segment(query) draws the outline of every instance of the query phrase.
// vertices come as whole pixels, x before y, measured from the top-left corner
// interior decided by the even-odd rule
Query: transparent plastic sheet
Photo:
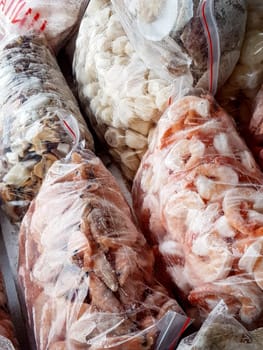
[[[249,124],[248,143],[254,154],[257,162],[260,166],[262,170],[263,168],[263,111],[263,86],[262,86],[254,100],[252,111],[252,116],[250,121]]]
[[[11,319],[7,303],[6,291],[5,290],[4,280],[2,274],[1,270],[0,273],[0,349],[3,350],[17,350],[19,349],[19,345],[16,339],[13,325]]]
[[[38,33],[31,33],[13,36],[9,40],[5,40],[0,49],[0,87],[1,91],[0,98],[0,133],[1,137],[0,150],[0,187],[1,205],[13,222],[19,222],[23,216],[30,202],[34,198],[49,167],[56,160],[65,156],[72,147],[72,140],[65,131],[59,116],[73,115],[77,119],[82,138],[86,143],[87,147],[93,147],[93,141],[85,122],[79,110],[77,103],[64,78],[56,62],[55,58],[49,49],[45,38]]]
[[[90,0],[44,0],[8,0],[0,2],[0,40],[2,41],[9,38],[10,34],[26,34],[30,30],[40,33],[45,33],[48,42],[52,49],[58,51],[68,39],[71,34],[75,31],[89,1]]]
[[[177,340],[190,321],[184,314],[177,302],[169,297],[166,289],[154,280],[154,261],[153,254],[141,232],[136,227],[129,207],[112,175],[92,152],[74,147],[66,159],[57,161],[51,166],[38,194],[24,218],[21,226],[20,239],[19,276],[27,307],[29,328],[34,333],[37,349],[71,349],[153,349],[158,337],[167,326],[167,320],[173,331],[172,341]],[[167,336],[161,338],[163,344],[167,343]]]
[[[215,101],[210,95],[200,95],[196,91],[196,97],[192,94],[175,101],[160,119],[150,141],[149,148],[142,161],[134,181],[133,190],[133,199],[135,211],[143,230],[156,253],[159,275],[164,283],[173,283],[177,297],[191,317],[195,319],[197,324],[203,321],[219,300],[224,299],[231,313],[237,315],[241,322],[252,328],[263,325],[263,268],[263,217],[262,213],[263,193],[263,176],[248,148],[238,134],[231,118]]]
[[[162,79],[144,64],[132,47],[121,25],[118,17],[112,6],[111,1],[103,0],[92,0],[89,4],[84,17],[81,23],[79,32],[77,37],[73,68],[81,103],[95,130],[101,141],[105,143],[109,151],[128,179],[133,179],[142,157],[148,146],[147,138],[155,126],[157,121],[167,107],[169,98],[172,93],[172,85],[169,81]]]
[[[234,350],[261,350],[263,342],[263,328],[260,328],[251,332],[247,331],[234,317],[230,315],[227,306],[222,300],[211,312],[199,331],[199,332],[189,336],[182,340],[176,350],[207,350],[216,349],[225,350],[229,349]]]
[[[218,86],[222,86],[232,72],[238,59],[246,25],[246,3],[242,0],[212,0],[208,1],[190,0],[164,0],[150,1],[111,0],[118,13],[122,24],[130,40],[139,55],[147,65],[167,79],[173,80],[182,75],[188,75],[192,81],[192,87],[204,88],[214,94]]]
[[[263,4],[261,0],[247,0],[247,7],[248,13],[246,31],[244,41],[242,46],[241,53],[238,63],[229,79],[223,87],[219,91],[216,97],[218,101],[236,120],[241,130],[244,131],[244,136],[247,134],[250,120],[252,114],[254,99],[261,86],[263,83]]]

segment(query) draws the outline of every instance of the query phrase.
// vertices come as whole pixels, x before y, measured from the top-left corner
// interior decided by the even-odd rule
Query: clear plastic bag
[[[170,325],[173,329],[173,342],[190,321],[175,300],[170,298],[165,288],[154,280],[154,261],[153,254],[141,232],[137,229],[130,210],[114,178],[92,152],[74,148],[66,159],[55,162],[49,170],[39,192],[24,218],[21,226],[20,239],[19,276],[27,307],[29,329],[34,333],[37,350],[69,349],[98,349],[153,349],[158,336],[162,333],[166,318],[172,316]]]
[[[210,95],[197,95],[186,96],[174,102],[160,119],[134,181],[133,190],[134,207],[143,230],[147,235],[149,241],[155,248],[160,266],[160,275],[167,281],[172,281],[177,288],[182,301],[186,304],[189,314],[199,322],[203,321],[219,300],[223,299],[229,307],[231,313],[236,314],[242,322],[250,327],[262,325],[263,297],[263,217],[262,213],[263,193],[263,175],[246,145],[237,132],[234,124],[229,116],[215,101]]]
[[[210,1],[188,0],[166,0],[148,1],[112,0],[119,15],[122,24],[128,36],[139,55],[144,60],[146,64],[164,77],[173,80],[182,75],[189,75],[193,87],[203,88],[214,94],[219,86],[225,82],[232,72],[238,59],[246,25],[246,5],[244,0],[214,0]]]
[[[226,350],[261,350],[263,342],[263,328],[260,328],[251,332],[247,331],[234,317],[229,314],[229,311],[225,303],[222,300],[211,312],[198,332],[183,339],[178,346],[176,350],[211,350],[215,349]]]
[[[125,176],[129,179],[133,179],[142,157],[148,146],[148,136],[167,106],[169,98],[172,93],[172,85],[169,81],[162,79],[144,64],[132,47],[109,0],[91,0],[81,23],[76,43],[73,67],[80,99],[83,109],[90,120],[100,140],[105,142],[110,153],[121,168]]]
[[[4,281],[0,270],[0,349],[3,350],[17,350],[19,349],[19,345],[16,338],[13,324],[12,323],[7,303],[7,299],[5,289]]]
[[[49,49],[45,38],[38,33],[31,33],[13,36],[3,41],[0,50],[0,87],[1,91],[0,98],[0,133],[1,137],[0,148],[0,187],[1,205],[13,222],[20,221],[24,214],[30,202],[34,198],[49,167],[56,160],[65,156],[72,147],[72,140],[65,131],[60,119],[61,116],[73,115],[78,120],[80,132],[88,147],[93,147],[93,141],[85,122],[79,110],[78,105],[63,76],[52,53]]]
[[[0,39],[2,42],[5,38],[9,39],[10,34],[26,34],[30,30],[40,33],[45,33],[48,42],[52,49],[58,51],[69,37],[77,28],[78,24],[89,1],[90,0],[44,0],[8,0],[0,2]]]
[[[242,46],[240,58],[236,66],[234,71],[227,82],[219,91],[216,97],[218,101],[236,120],[242,130],[244,130],[244,135],[247,134],[250,120],[252,114],[254,99],[261,86],[263,83],[263,4],[261,0],[247,0],[248,9],[248,13],[246,31],[244,41]]]

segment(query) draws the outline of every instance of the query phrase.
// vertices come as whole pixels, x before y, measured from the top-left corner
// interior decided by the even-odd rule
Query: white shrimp
[[[186,251],[185,258],[186,269],[189,275],[188,278],[192,286],[196,287],[205,283],[209,283],[226,278],[231,270],[233,264],[234,258],[225,241],[215,233],[211,232],[199,236],[192,241],[192,245],[188,247],[189,251]]]
[[[255,281],[259,287],[263,290],[263,236],[262,238],[257,240],[250,245],[246,250],[241,258],[240,258],[238,266],[241,270],[243,270],[247,272],[253,276]]]
[[[238,175],[231,167],[222,165],[220,166],[216,166],[213,164],[205,164],[200,166],[195,169],[196,178],[195,181],[195,185],[200,196],[206,200],[217,200],[223,197],[225,191],[232,187],[237,185],[239,181]]]
[[[190,191],[182,191],[178,193],[173,194],[167,202],[163,210],[163,215],[165,219],[165,223],[168,231],[172,238],[180,242],[184,241],[185,232],[187,231],[187,224],[190,219],[197,216],[201,209],[204,209],[205,205],[201,197],[195,192],[188,190]]]
[[[206,147],[204,143],[197,139],[182,139],[175,143],[165,159],[165,166],[170,169],[174,171],[184,171],[189,169],[201,163],[205,152]]]
[[[261,315],[263,304],[262,292],[256,284],[252,280],[244,278],[243,276],[232,276],[223,280],[205,284],[198,287],[191,291],[188,298],[193,305],[197,305],[208,312],[212,310],[220,300],[224,300],[228,307],[231,313],[239,314],[242,321],[249,324],[256,320]]]
[[[263,236],[263,192],[252,188],[236,188],[230,190],[226,192],[223,200],[223,209],[226,217],[230,225],[240,232],[245,235],[258,236]]]

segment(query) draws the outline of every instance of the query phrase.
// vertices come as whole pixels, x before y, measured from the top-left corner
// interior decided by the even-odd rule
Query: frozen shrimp
[[[223,196],[225,191],[233,186],[237,185],[239,181],[238,175],[230,166],[226,166],[222,165],[217,167],[213,164],[207,164],[201,165],[195,169],[196,177],[195,181],[195,185],[197,189],[197,191],[203,199],[208,200],[214,200],[218,199]]]
[[[246,324],[250,324],[258,318],[259,318],[262,313],[263,303],[262,292],[255,282],[250,279],[247,279],[241,276],[231,276],[226,279],[212,283],[205,284],[192,290],[189,295],[188,298],[193,305],[198,305],[204,310],[212,310],[220,300],[223,299],[233,314],[239,314],[240,319]]]
[[[226,243],[218,234],[214,233],[208,233],[203,235],[199,235],[186,250],[186,262],[187,270],[191,274],[188,279],[194,287],[195,287],[204,283],[208,283],[216,281],[222,279],[226,278],[231,270],[234,258],[232,253],[229,249]]]
[[[263,192],[255,188],[249,187],[242,188],[233,188],[226,192],[223,201],[223,209],[226,216],[230,225],[239,231],[246,236],[259,237],[263,235]]]
[[[133,187],[134,207],[145,231],[151,235],[153,243],[159,247],[158,258],[171,282],[180,290],[182,298],[194,306],[208,313],[222,296],[229,302],[244,321],[249,323],[259,319],[262,305],[263,265],[261,242],[263,235],[263,192],[260,188],[263,184],[263,177],[246,145],[239,136],[231,119],[225,111],[217,105],[211,96],[186,96],[173,104],[159,121],[156,130],[153,134],[148,151],[145,155],[136,176]],[[239,287],[234,285],[240,283]]]

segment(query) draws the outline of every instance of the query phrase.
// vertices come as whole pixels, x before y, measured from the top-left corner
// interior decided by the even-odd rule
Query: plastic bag
[[[126,177],[131,180],[134,176],[139,165],[140,161],[148,146],[147,138],[159,118],[167,106],[169,98],[172,93],[172,85],[167,81],[161,78],[151,70],[147,68],[132,47],[121,25],[118,17],[111,5],[111,1],[99,0],[91,0],[81,24],[76,43],[76,49],[73,66],[80,99],[83,109],[88,116],[100,140],[105,142],[110,153],[121,168]]]
[[[15,350],[19,349],[19,345],[16,339],[15,334],[14,327],[12,323],[7,303],[4,281],[0,270],[0,349],[3,350]]]
[[[248,8],[248,14],[246,31],[244,41],[242,47],[240,58],[236,67],[230,78],[218,93],[216,97],[218,101],[236,120],[242,130],[244,130],[244,135],[248,132],[248,128],[252,112],[254,99],[263,82],[263,4],[261,0],[247,0]]]
[[[160,119],[134,181],[133,190],[134,207],[143,230],[147,235],[149,241],[155,248],[160,267],[159,275],[167,281],[172,281],[179,291],[182,301],[186,303],[190,316],[201,322],[218,302],[223,298],[232,313],[237,315],[243,323],[252,326],[262,324],[263,298],[263,217],[262,213],[263,193],[263,176],[246,145],[241,139],[229,115],[217,105],[212,97],[208,96],[187,96],[175,102]]]
[[[55,162],[50,169],[36,198],[32,203],[21,224],[20,240],[19,275],[27,306],[29,325],[34,334],[38,350],[69,349],[152,349],[162,328],[161,321],[168,311],[175,313],[176,326],[181,331],[189,321],[175,300],[170,298],[165,288],[155,281],[153,275],[154,260],[152,251],[147,245],[144,237],[135,225],[129,208],[114,178],[93,153],[75,148],[66,159]],[[178,332],[174,331],[174,340]]]
[[[82,137],[86,141],[87,147],[93,147],[93,141],[78,107],[77,103],[64,78],[52,54],[48,48],[45,39],[37,33],[35,34],[27,34],[13,37],[0,47],[0,133],[1,137],[0,148],[0,194],[2,207],[14,222],[21,220],[30,202],[34,198],[49,167],[56,160],[65,156],[72,146],[72,140],[66,132],[62,123],[60,117],[72,115],[77,119]]]
[[[47,0],[43,1],[37,0],[7,0],[0,2],[0,41],[6,38],[13,34],[26,34],[30,30],[40,33],[45,33],[48,42],[51,48],[58,51],[69,37],[77,28],[78,24],[89,1],[90,0]]]
[[[134,47],[146,64],[167,79],[175,79],[182,75],[187,75],[191,78],[190,85],[207,90],[214,94],[219,86],[225,82],[232,72],[238,59],[246,25],[246,5],[244,0],[217,0],[211,1],[187,0],[166,0],[148,1],[112,0],[125,30]]]
[[[262,86],[257,95],[255,99],[253,104],[253,108],[252,117],[249,124],[248,143],[255,156],[256,161],[260,166],[262,170],[263,168],[263,150],[262,152],[263,144],[263,116],[262,112],[263,102],[263,86]]]
[[[224,302],[221,301],[211,312],[199,331],[199,332],[189,336],[182,340],[176,350],[210,350],[214,349],[227,350],[229,349],[234,350],[261,350],[263,342],[263,328],[258,329],[251,332],[248,332],[234,317],[230,315],[227,307]]]

